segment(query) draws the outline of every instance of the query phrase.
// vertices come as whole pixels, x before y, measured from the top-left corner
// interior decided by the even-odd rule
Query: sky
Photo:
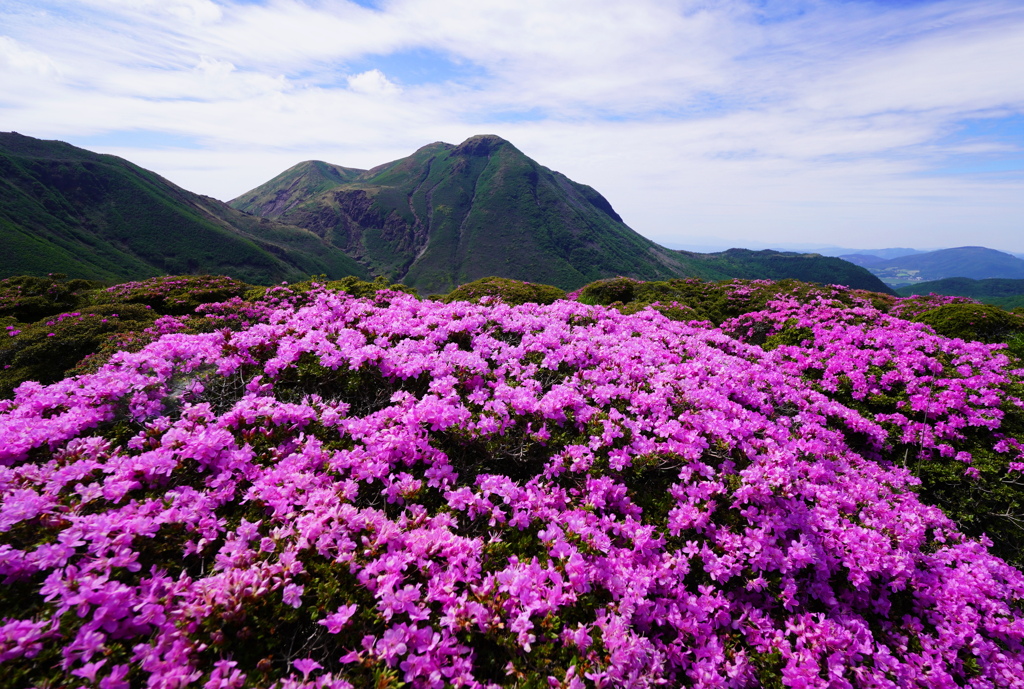
[[[400,158],[435,140],[456,144],[475,134],[497,134],[535,160],[603,193],[633,230],[668,246],[839,246],[864,249],[900,246],[923,249],[973,245],[1024,253],[1024,0],[108,0],[0,0],[0,129],[121,156],[193,191],[229,201],[304,159],[365,169]]]

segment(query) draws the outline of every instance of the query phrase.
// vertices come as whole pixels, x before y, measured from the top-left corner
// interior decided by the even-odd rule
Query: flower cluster
[[[890,311],[890,315],[909,320],[939,307],[950,304],[979,304],[976,300],[967,297],[939,295],[934,293],[926,295],[917,295],[897,300]]]
[[[652,308],[629,314],[567,300],[549,305],[421,301],[396,291],[360,298],[315,288],[297,298],[281,287],[258,306],[225,305],[221,313],[244,313],[248,328],[189,334],[167,321],[164,334],[139,352],[117,354],[97,372],[45,386],[25,382],[0,408],[0,664],[16,685],[77,684],[89,687],[364,687],[403,681],[414,687],[757,687],[1016,686],[1024,672],[1024,575],[963,534],[941,511],[918,500],[916,478],[883,457],[896,432],[918,434],[917,413],[945,420],[928,440],[937,453],[972,428],[1001,433],[1011,372],[997,349],[948,341],[869,308],[785,302],[721,329],[669,320]],[[877,418],[856,403],[900,386],[912,400],[899,418]],[[807,354],[767,342],[795,331]],[[850,351],[845,376],[830,365],[844,347]],[[991,451],[1014,457],[1013,437]]]
[[[1007,446],[1005,434],[999,432],[1006,411],[1024,408],[1024,401],[1007,390],[1024,372],[1009,369],[1009,359],[998,351],[1004,346],[942,337],[923,324],[902,320],[868,307],[852,308],[823,298],[804,303],[791,299],[777,299],[763,311],[752,312],[723,323],[722,328],[742,340],[768,343],[775,337],[775,347],[767,359],[796,376],[813,380],[814,387],[852,403],[887,400],[892,402],[892,414],[873,409],[875,419],[891,428],[890,445],[881,449],[892,451],[892,445],[913,446],[919,454],[951,456],[969,465],[972,459],[970,452],[958,452],[953,444],[965,440],[972,429],[979,429],[990,439],[989,446]],[[1024,459],[1017,451],[1013,460]]]

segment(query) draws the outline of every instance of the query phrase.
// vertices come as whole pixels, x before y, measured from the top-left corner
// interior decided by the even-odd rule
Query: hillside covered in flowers
[[[1024,678],[1024,316],[956,298],[892,296],[791,282],[601,281],[567,295],[553,288],[488,278],[429,301],[391,285],[348,280],[257,288],[224,277],[161,278],[109,288],[55,277],[0,280],[0,589],[0,685],[15,687],[518,687],[1014,687]]]

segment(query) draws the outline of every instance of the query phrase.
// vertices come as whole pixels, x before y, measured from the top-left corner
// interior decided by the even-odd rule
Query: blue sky
[[[926,248],[975,244],[1024,253],[1024,0],[516,0],[0,0],[0,128],[123,156],[191,190],[228,200],[304,159],[366,168],[404,156],[432,141],[459,142],[476,133],[497,133],[543,164],[600,190],[635,230],[669,246],[818,244],[868,248],[907,246]]]

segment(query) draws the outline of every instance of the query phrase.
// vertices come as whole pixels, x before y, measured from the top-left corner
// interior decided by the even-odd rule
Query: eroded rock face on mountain
[[[296,204],[293,192],[296,187],[319,188],[326,178],[321,168],[297,166],[279,177],[288,192],[278,196],[270,183],[232,202],[246,210],[309,229],[345,251],[375,273],[410,284],[427,293],[447,291],[464,282],[490,275],[554,284],[571,289],[598,278],[621,274],[653,279],[690,274],[680,257],[631,231],[600,193],[535,163],[498,135],[479,135],[456,146],[439,142],[425,146],[409,157],[371,169],[344,183],[339,178],[332,189],[311,194]],[[293,204],[282,214],[280,198],[286,198]],[[256,197],[264,198],[262,205],[253,205]],[[295,175],[303,175],[303,182],[296,183]]]
[[[302,162],[230,203],[237,209],[311,230],[358,261],[367,271],[414,287],[424,294],[447,292],[457,286],[483,277],[494,276],[575,289],[592,280],[621,275],[648,280],[682,277],[718,278],[793,278],[844,284],[865,289],[887,291],[884,285],[865,270],[841,261],[813,255],[782,255],[777,252],[701,254],[668,250],[631,230],[600,192],[536,163],[503,138],[491,134],[473,136],[458,145],[435,141],[407,157],[363,171],[318,161]]]

